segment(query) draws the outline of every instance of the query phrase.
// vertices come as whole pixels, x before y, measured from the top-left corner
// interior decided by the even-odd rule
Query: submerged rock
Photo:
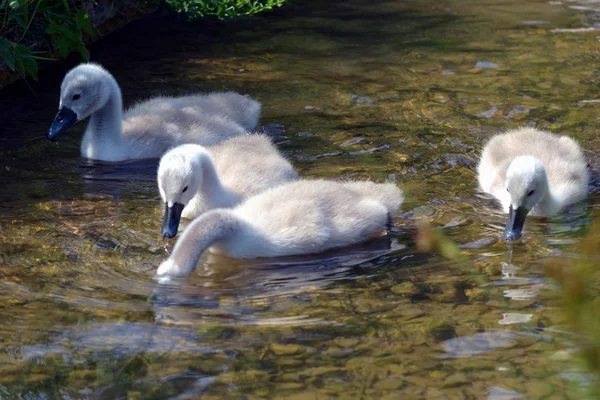
[[[550,22],[549,21],[539,20],[524,20],[520,22],[525,25],[543,25],[550,24]]]
[[[467,384],[472,381],[469,378],[466,374],[462,373],[457,373],[452,375],[447,378],[446,379],[443,384],[444,387],[455,387]]]
[[[437,229],[450,229],[455,228],[466,225],[470,223],[470,220],[466,218],[460,216],[456,216],[458,217],[455,217],[449,222],[443,226],[442,226]]]
[[[488,300],[489,299],[488,292],[487,290],[478,288],[471,288],[473,289],[469,289],[465,290],[465,293],[471,302],[484,302]]]
[[[553,387],[549,384],[545,382],[538,380],[533,380],[535,381],[530,381],[525,384],[528,396],[533,399],[538,399],[545,398],[553,392]]]
[[[475,241],[464,244],[459,244],[458,247],[462,249],[475,249],[480,248],[491,245],[497,242],[498,239],[494,237],[488,237],[486,238],[482,238]]]
[[[280,344],[272,343],[270,346],[271,351],[275,354],[278,355],[294,355],[300,353],[302,349],[300,345],[294,344]]]
[[[354,105],[372,105],[376,104],[376,102],[366,96],[355,95],[351,95],[351,100],[352,98],[351,104]]]
[[[492,108],[484,112],[479,112],[481,113],[476,114],[476,116],[482,118],[486,118],[488,119],[493,117],[499,109],[497,106],[492,106]]]
[[[527,106],[519,105],[510,110],[506,117],[507,118],[512,118],[519,115],[528,114],[530,110],[532,110],[536,108],[534,107]]]
[[[446,352],[456,356],[468,356],[468,357],[485,352],[499,349],[512,347],[516,342],[516,338],[517,334],[511,331],[499,330],[485,332],[469,336],[463,336],[454,338],[447,340],[442,344]]]
[[[337,337],[338,338],[334,339],[334,345],[344,348],[357,346],[360,342],[359,339],[355,338]]]
[[[493,387],[488,390],[488,395],[487,400],[507,400],[523,398],[523,395],[520,393],[512,391],[499,387]]]
[[[402,296],[409,296],[416,295],[421,293],[421,290],[415,286],[412,282],[405,282],[394,286],[390,289],[393,293]]]
[[[391,146],[387,144],[378,147],[367,149],[349,152],[348,151],[348,155],[353,155],[351,156],[374,153],[378,151],[387,150],[391,148]]]
[[[477,61],[474,67],[475,68],[491,69],[498,68],[498,65],[495,63],[488,61]]]
[[[366,298],[360,298],[354,300],[354,305],[357,312],[366,314],[371,313],[378,313],[387,311],[395,308],[395,304],[389,302]]]
[[[401,388],[406,384],[403,380],[389,378],[379,381],[374,385],[376,389],[381,390],[388,391],[393,390],[397,390]]]
[[[457,336],[455,328],[453,324],[446,321],[444,321],[429,329],[429,333],[438,341],[445,341],[454,338]]]
[[[504,313],[503,315],[503,319],[499,321],[499,324],[504,325],[523,323],[529,322],[533,316],[533,314],[511,313]]]

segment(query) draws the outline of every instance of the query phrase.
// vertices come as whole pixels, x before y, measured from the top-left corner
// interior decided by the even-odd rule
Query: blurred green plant
[[[453,263],[454,266],[463,273],[468,275],[472,283],[479,286],[487,283],[483,274],[476,268],[471,260],[464,254],[458,246],[441,231],[434,228],[428,223],[424,221],[418,221],[416,225],[416,233],[415,242],[418,250],[422,252],[436,252],[445,259]]]
[[[37,80],[38,65],[36,61],[51,59],[40,54],[55,53],[64,58],[72,52],[77,51],[85,61],[89,59],[89,53],[84,45],[82,33],[94,36],[87,12],[82,8],[75,12],[77,2],[64,0],[0,0],[0,60],[5,62],[9,69],[24,77],[29,76]]]
[[[272,9],[275,7],[279,7],[287,0],[166,0],[167,5],[168,3],[175,11],[187,14],[190,19],[196,19],[203,16],[213,15],[223,19],[232,18],[246,15],[250,15]]]
[[[596,377],[595,382],[588,388],[589,398],[595,398],[600,391],[600,267],[600,224],[600,216],[596,215],[594,219],[594,223],[575,253],[581,255],[576,258],[551,258],[546,261],[546,270],[548,275],[558,281],[567,319],[572,329],[577,335],[573,338],[577,340],[580,353],[588,368]]]

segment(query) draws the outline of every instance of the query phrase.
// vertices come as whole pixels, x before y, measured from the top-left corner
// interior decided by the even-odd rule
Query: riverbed
[[[126,104],[157,94],[176,95],[199,91],[233,90],[250,95],[263,103],[262,125],[282,124],[285,131],[274,133],[274,140],[303,176],[397,182],[408,197],[394,220],[392,234],[375,241],[316,256],[251,261],[204,257],[195,273],[177,285],[159,285],[151,277],[171,246],[160,237],[162,207],[156,186],[156,160],[109,164],[81,160],[79,151],[83,122],[64,135],[58,147],[43,138],[58,107],[59,85],[66,71],[77,63],[76,58],[42,71],[39,83],[17,83],[0,92],[0,335],[0,398],[143,399],[456,399],[545,399],[582,398],[592,378],[575,355],[575,341],[564,315],[556,283],[544,276],[543,260],[559,255],[575,256],[599,203],[597,182],[593,179],[588,200],[553,218],[529,218],[522,242],[510,247],[500,239],[505,219],[494,200],[478,191],[475,166],[485,140],[501,130],[527,125],[572,136],[583,146],[592,168],[597,167],[600,12],[593,3],[550,1],[333,1],[292,1],[277,11],[234,21],[203,20],[192,22],[154,13],[90,46],[91,58],[111,71],[121,86]],[[442,233],[460,248],[460,257],[450,258],[418,246],[424,234],[418,223]]]

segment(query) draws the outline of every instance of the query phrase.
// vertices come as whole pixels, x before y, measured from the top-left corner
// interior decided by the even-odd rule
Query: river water
[[[295,1],[272,13],[230,22],[207,20],[192,22],[153,14],[91,45],[92,59],[106,66],[121,84],[126,104],[156,94],[182,94],[195,91],[237,90],[263,102],[262,124],[284,124],[285,130],[275,140],[304,177],[392,180],[405,190],[408,199],[395,217],[393,234],[380,240],[317,256],[251,261],[204,257],[196,273],[174,287],[154,283],[152,274],[166,254],[160,231],[162,210],[155,182],[156,160],[111,165],[81,161],[78,148],[84,124],[80,122],[56,147],[42,139],[57,109],[60,81],[75,59],[45,69],[38,83],[12,85],[0,93],[0,321],[0,398],[13,399],[241,399],[482,399],[581,399],[591,379],[575,355],[575,340],[566,322],[556,284],[544,276],[543,260],[562,254],[575,255],[599,201],[595,182],[587,202],[570,207],[560,217],[529,219],[522,243],[510,248],[500,240],[504,219],[493,200],[477,191],[475,168],[483,142],[505,128],[529,125],[574,136],[586,150],[592,167],[597,166],[599,93],[600,15],[594,2],[486,0],[390,1]],[[419,220],[459,245],[461,257],[449,258],[416,247],[428,234],[415,228]]]

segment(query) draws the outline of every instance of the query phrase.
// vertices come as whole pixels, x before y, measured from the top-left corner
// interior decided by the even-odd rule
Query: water
[[[42,138],[57,109],[58,88],[66,69],[77,60],[45,69],[39,83],[14,85],[1,93],[0,214],[0,398],[204,399],[273,398],[305,399],[484,398],[579,398],[590,379],[574,356],[574,338],[564,318],[555,285],[544,276],[541,260],[560,254],[573,254],[599,202],[595,184],[589,200],[554,218],[529,220],[523,242],[511,250],[500,239],[504,220],[491,199],[477,191],[474,167],[484,140],[501,129],[529,124],[574,136],[586,150],[591,166],[597,166],[598,52],[597,28],[600,18],[594,2],[441,1],[395,2],[354,0],[292,3],[274,13],[233,22],[201,21],[190,23],[155,15],[137,22],[91,46],[91,56],[112,71],[122,86],[126,104],[157,93],[179,94],[207,90],[235,90],[252,95],[264,103],[263,124],[284,124],[286,129],[277,142],[303,175],[313,177],[395,180],[406,192],[408,199],[394,219],[394,233],[385,239],[319,256],[249,261],[205,257],[195,275],[172,285],[159,285],[150,278],[166,253],[160,236],[161,208],[155,182],[155,160],[110,165],[79,160],[80,124],[55,147]],[[467,261],[449,261],[435,252],[417,251],[415,220],[427,221],[459,245]]]

